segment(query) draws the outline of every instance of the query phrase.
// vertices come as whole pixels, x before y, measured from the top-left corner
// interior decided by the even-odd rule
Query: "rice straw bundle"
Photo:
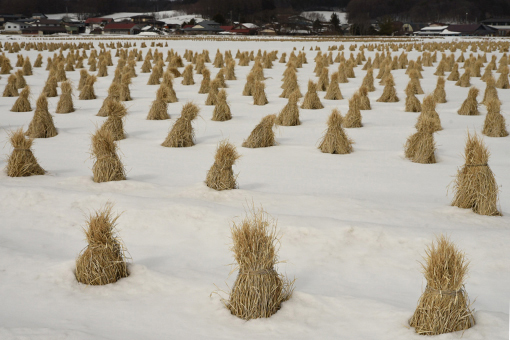
[[[348,83],[348,79],[346,73],[346,68],[345,63],[341,62],[338,68],[338,83]]]
[[[299,108],[297,103],[299,99],[299,95],[300,95],[299,91],[296,91],[290,95],[288,102],[285,106],[280,112],[276,120],[276,125],[289,126],[296,126],[301,124],[299,117]]]
[[[16,78],[16,87],[19,89],[23,88],[28,85],[27,84],[25,78],[24,78],[22,70],[17,70],[15,74]]]
[[[187,102],[183,107],[181,113],[181,117],[178,118],[162,145],[166,147],[190,147],[195,145],[194,138],[194,133],[192,125],[192,121],[197,117],[200,109],[196,105],[191,102]]]
[[[470,79],[470,71],[468,70],[466,70],[462,76],[460,78],[455,84],[456,86],[465,87],[469,87],[471,86]]]
[[[257,211],[254,207],[242,222],[238,224],[234,223],[231,230],[233,243],[232,249],[237,265],[235,269],[239,270],[238,275],[230,292],[228,301],[223,301],[232,314],[242,319],[247,320],[264,317],[269,317],[277,312],[281,307],[282,302],[288,300],[292,294],[294,281],[289,281],[275,270],[275,266],[279,263],[277,254],[280,237],[276,228],[276,221],[272,220],[262,208]]]
[[[92,137],[92,154],[96,159],[93,166],[93,178],[94,182],[98,183],[112,181],[118,181],[126,179],[124,166],[123,166],[117,153],[117,149],[112,132],[108,129],[99,128]]]
[[[216,105],[217,101],[217,96],[219,92],[219,84],[218,80],[214,79],[214,80],[210,82],[210,88],[208,96],[205,102],[205,105]]]
[[[330,100],[339,100],[343,99],[343,98],[338,82],[338,74],[336,71],[332,76],[326,94],[324,98]]]
[[[265,85],[263,82],[257,81],[254,84],[253,95],[254,105],[257,105],[262,106],[268,104],[268,101],[265,92]]]
[[[358,92],[360,96],[360,110],[371,110],[371,106],[369,97],[368,96],[368,90],[366,86],[361,86]]]
[[[83,70],[80,70],[80,77],[78,85],[78,90],[81,91],[85,85],[88,77],[89,77],[89,73],[85,69],[81,69]]]
[[[229,59],[226,64],[226,68],[225,79],[228,80],[237,80],[235,73],[235,61],[230,59]]]
[[[435,71],[434,75],[439,76],[444,76],[444,73],[446,69],[446,63],[444,59],[442,60],[441,60],[436,69],[436,73]]]
[[[112,205],[107,203],[103,209],[90,216],[87,222],[89,227],[85,232],[88,243],[87,247],[81,251],[76,261],[75,277],[81,283],[89,285],[104,285],[116,282],[120,279],[129,276],[126,261],[126,250],[121,240],[116,234],[115,226],[119,215],[113,217],[112,210]]]
[[[418,131],[424,130],[434,132],[442,130],[441,123],[439,116],[435,109],[436,107],[436,103],[433,94],[429,94],[423,99],[423,103],[421,107],[421,113],[418,118],[415,126]]]
[[[3,97],[15,97],[19,96],[18,90],[16,86],[16,79],[15,75],[11,74],[10,74],[8,78],[6,86],[3,93]]]
[[[320,91],[326,91],[329,84],[329,72],[328,68],[324,67],[322,70],[317,86],[317,90]]]
[[[393,78],[393,77],[390,72],[390,74],[386,76],[386,84],[384,88],[383,92],[381,96],[377,101],[378,102],[398,102],[399,100],[398,95],[397,97],[396,91],[394,86],[395,84]]]
[[[185,69],[182,75],[183,77],[183,79],[181,83],[184,85],[194,85],[195,83],[193,77],[193,68],[192,64],[188,64]]]
[[[446,98],[445,85],[445,81],[444,77],[438,77],[436,87],[433,93],[434,97],[436,103],[445,103],[447,102]]]
[[[303,97],[299,89],[299,86],[297,76],[295,72],[291,72],[284,81],[283,86],[282,84],[283,91],[281,95],[279,96],[282,98],[289,98],[291,94],[297,91],[299,93],[299,97]]]
[[[108,90],[108,95],[103,102],[102,106],[98,112],[97,116],[106,117],[109,115],[108,106],[109,102],[114,101],[120,101],[120,84],[116,83],[117,82],[112,82]]]
[[[152,65],[149,59],[146,58],[144,61],[143,65],[142,63],[141,73],[150,73],[152,69]]]
[[[153,68],[148,80],[147,85],[159,85],[160,83],[160,79],[162,75],[162,68],[161,64],[158,64]]]
[[[57,88],[58,84],[55,76],[50,76],[47,80],[44,87],[42,92],[45,93],[46,97],[55,97],[58,95]]]
[[[160,88],[157,95],[156,100],[153,101],[147,117],[146,119],[149,120],[163,120],[170,119],[170,117],[167,111],[168,107],[168,105],[167,101],[163,99],[161,94],[159,94],[162,89],[161,86]]]
[[[412,70],[409,74],[410,80],[407,86],[406,91],[407,93],[407,88],[408,88],[414,92],[414,94],[424,94],[424,92],[422,88],[419,80],[418,75],[416,70]]]
[[[481,78],[482,81],[486,81],[491,77],[493,77],[492,73],[492,69],[490,67],[486,67],[484,73]]]
[[[275,137],[273,127],[276,121],[276,115],[272,114],[264,117],[261,121],[253,130],[248,138],[243,142],[242,147],[252,148],[269,147],[275,145]]]
[[[223,89],[218,92],[216,104],[214,109],[213,112],[212,120],[215,121],[226,121],[232,119],[231,111],[229,106],[227,102],[227,95],[226,91]]]
[[[132,99],[130,94],[130,90],[129,86],[131,83],[131,78],[129,73],[124,73],[121,80],[120,87],[119,95],[120,97],[120,101],[131,101]]]
[[[178,102],[178,97],[177,99],[176,93],[173,87],[173,75],[168,71],[166,71],[163,75],[163,76],[159,91],[160,91],[161,88],[163,92],[163,96],[164,100],[168,103],[173,103]]]
[[[507,133],[505,119],[500,112],[500,103],[498,99],[492,98],[486,102],[487,108],[487,115],[484,124],[483,128],[482,133],[490,137],[504,137],[508,136],[508,131]]]
[[[427,164],[431,164],[436,163],[435,153],[435,149],[436,149],[432,131],[428,130],[425,127],[428,125],[424,125],[422,129],[417,131],[417,132],[409,137],[406,142],[404,146],[405,152],[405,157],[409,159],[415,163]]]
[[[482,140],[476,134],[472,136],[468,132],[468,136],[465,149],[465,164],[457,173],[456,178],[452,184],[455,195],[452,205],[462,208],[471,209],[477,214],[493,216],[499,216],[502,214],[497,210],[498,188],[494,176],[488,164],[489,152]]]
[[[56,67],[56,71],[55,76],[57,80],[57,82],[59,82],[67,80],[66,72],[65,71],[64,66],[64,62],[60,62]]]
[[[358,128],[362,127],[362,118],[360,110],[361,102],[360,94],[356,92],[349,100],[349,107],[348,112],[345,117],[342,123],[344,128]]]
[[[29,100],[30,92],[30,87],[26,86],[21,92],[19,96],[13,105],[11,109],[11,112],[28,112],[32,110]]]
[[[495,98],[498,102],[500,102],[497,90],[495,86],[496,82],[493,76],[491,75],[486,81],[486,87],[484,93],[483,99],[480,104],[485,104],[486,106],[488,102]]]
[[[106,61],[104,59],[100,59],[99,65],[99,69],[97,75],[97,77],[104,77],[108,76],[108,73]]]
[[[366,86],[369,92],[374,92],[375,90],[373,74],[373,69],[371,68],[369,68],[363,80],[362,85],[362,86]]]
[[[35,175],[44,175],[45,171],[38,163],[31,150],[33,139],[31,138],[26,138],[22,128],[18,129],[18,130],[9,132],[10,143],[14,149],[8,159],[6,170],[7,170],[7,175],[11,177],[23,177]]]
[[[478,88],[472,87],[471,87],[468,93],[468,97],[467,98],[463,103],[460,109],[457,111],[459,115],[479,115],[478,107],[478,103],[476,98],[479,92]]]
[[[255,81],[255,77],[253,73],[250,72],[247,77],[247,80],[244,88],[242,94],[244,96],[252,96],[253,94]]]
[[[228,140],[224,140],[219,143],[215,156],[215,160],[207,174],[205,183],[209,187],[218,191],[235,189],[238,187],[236,181],[237,176],[234,175],[232,167],[240,156],[237,151],[234,145],[228,142]]]
[[[25,134],[31,138],[50,138],[56,136],[58,133],[54,125],[52,117],[48,110],[48,104],[46,96],[42,93],[39,97],[36,103],[36,108],[32,119]]]
[[[29,76],[33,74],[32,72],[32,68],[29,57],[27,56],[24,61],[22,71],[23,69],[23,75],[25,76]]]
[[[316,84],[311,80],[309,80],[308,85],[308,90],[304,97],[303,102],[301,106],[302,109],[320,109],[324,108],[317,94],[317,84]]]
[[[409,323],[411,327],[415,328],[416,333],[424,335],[436,335],[468,329],[475,324],[470,302],[464,287],[464,281],[467,274],[469,262],[465,260],[465,255],[451,242],[441,234],[426,251],[425,264],[422,263],[423,272],[428,285],[420,298],[416,309]]]
[[[203,79],[198,93],[201,94],[209,93],[210,89],[210,72],[205,66],[202,71]]]
[[[222,68],[224,65],[223,55],[217,50],[213,64],[215,68]]]
[[[107,107],[108,114],[108,118],[103,124],[100,129],[105,130],[109,130],[113,137],[114,141],[125,139],[125,135],[123,125],[123,118],[127,115],[127,111],[124,105],[119,101],[112,100],[108,102]]]
[[[420,101],[415,97],[414,91],[406,91],[405,110],[405,112],[421,112],[421,110],[422,110]]]
[[[215,78],[216,81],[217,79],[220,88],[226,88],[228,87],[225,81],[224,70],[224,68],[223,68],[219,70]]]
[[[10,65],[10,61],[8,58],[4,58],[2,62],[2,64],[0,70],[0,74],[8,74],[11,72],[12,68],[11,63]]]
[[[340,154],[347,154],[352,152],[352,146],[353,142],[346,134],[342,127],[343,118],[338,110],[339,109],[334,109],[329,117],[327,122],[328,128],[322,138],[319,148],[323,153]]]
[[[94,84],[97,80],[96,76],[92,75],[88,77],[87,78],[86,83],[82,90],[81,91],[79,97],[80,100],[91,100],[96,99],[96,96],[94,90]]]
[[[65,81],[61,83],[61,91],[62,93],[57,104],[56,113],[70,113],[75,111],[72,98],[72,85],[70,81]]]
[[[502,89],[508,89],[510,88],[509,77],[509,68],[510,67],[506,66],[501,70],[501,73],[496,83],[496,87]]]

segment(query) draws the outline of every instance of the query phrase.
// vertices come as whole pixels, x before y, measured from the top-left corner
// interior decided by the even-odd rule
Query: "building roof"
[[[108,23],[104,28],[104,30],[115,30],[124,29],[129,30],[133,28],[134,26],[138,26],[138,24],[132,23]]]
[[[481,21],[483,24],[498,23],[510,23],[510,18],[499,18],[497,19],[488,19]]]
[[[85,22],[87,24],[92,24],[106,22],[108,23],[113,21],[113,19],[111,18],[101,18],[97,17],[95,18],[87,18]]]
[[[36,26],[31,26],[22,30],[22,32],[38,32],[40,31],[52,33],[63,33],[67,32],[65,28],[60,26],[42,26],[34,25]]]
[[[42,25],[58,25],[62,22],[61,20],[47,19],[36,19],[35,22]]]
[[[203,25],[201,26],[205,25],[212,26],[218,26],[218,28],[220,24],[214,21],[208,20],[203,20],[203,21],[196,23],[199,25]]]
[[[481,24],[467,24],[463,25],[450,25],[448,26],[448,30],[454,32],[466,33],[470,33],[481,30],[484,31],[490,31],[495,32],[496,30],[485,25]]]

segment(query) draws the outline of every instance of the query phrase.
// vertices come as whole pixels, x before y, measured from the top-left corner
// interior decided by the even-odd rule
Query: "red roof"
[[[134,23],[109,23],[111,24],[107,24],[104,28],[106,30],[126,29],[130,29],[138,25]]]
[[[220,28],[226,31],[228,31],[232,30],[234,26],[220,26]]]
[[[109,23],[113,21],[113,19],[111,18],[86,18],[88,19],[84,22],[87,24],[100,23],[105,22]]]
[[[195,26],[196,25],[185,25],[181,28],[191,28]]]

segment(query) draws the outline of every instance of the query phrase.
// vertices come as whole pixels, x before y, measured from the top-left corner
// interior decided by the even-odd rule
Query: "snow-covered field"
[[[355,141],[354,152],[348,155],[323,154],[316,148],[333,107],[347,114],[348,99],[359,87],[366,72],[355,67],[356,78],[339,86],[345,99],[338,101],[323,100],[325,92],[319,92],[324,110],[300,110],[302,126],[277,128],[277,147],[246,149],[240,145],[263,116],[279,112],[288,101],[279,97],[284,64],[275,62],[273,69],[264,69],[269,105],[253,106],[252,98],[241,95],[250,67],[236,66],[237,81],[226,81],[233,119],[224,123],[211,121],[213,106],[203,105],[207,95],[197,93],[203,76],[195,74],[194,86],[183,86],[179,77],[173,83],[180,102],[169,104],[170,121],[149,121],[145,119],[158,86],[146,86],[149,74],[140,73],[142,62],[137,63],[138,77],[133,78],[125,128],[128,137],[118,143],[122,160],[128,170],[127,181],[100,183],[92,182],[90,136],[105,119],[96,116],[113,78],[115,66],[108,68],[109,77],[99,78],[94,88],[99,99],[84,101],[74,98],[76,113],[54,114],[58,98],[48,98],[59,136],[34,140],[33,151],[47,175],[10,179],[3,170],[0,175],[0,339],[380,339],[397,340],[424,339],[407,325],[426,283],[419,267],[425,249],[438,234],[447,234],[471,261],[466,287],[475,309],[476,325],[462,333],[444,334],[436,339],[508,339],[510,286],[510,138],[483,138],[491,153],[489,164],[501,189],[499,197],[502,217],[486,217],[450,205],[453,195],[446,190],[462,163],[467,131],[481,133],[486,111],[481,105],[481,116],[461,116],[456,113],[469,91],[446,81],[447,103],[436,106],[444,129],[435,134],[438,164],[415,164],[404,158],[403,144],[413,132],[418,113],[404,112],[404,89],[409,79],[404,70],[393,71],[400,103],[377,103],[383,89],[376,79],[376,92],[369,93],[373,110],[362,112],[364,127],[345,131]],[[229,249],[231,221],[241,217],[251,204],[264,207],[277,221],[282,235],[279,271],[297,279],[293,296],[272,318],[244,321],[230,314],[214,291],[232,285],[236,274],[228,276],[233,258]],[[107,286],[87,286],[77,283],[73,272],[76,257],[86,245],[83,229],[88,215],[109,201],[115,204],[114,210],[122,213],[117,228],[132,258],[129,277]],[[297,72],[303,94],[309,79],[317,80],[313,71],[316,52],[309,49],[319,45],[323,52],[336,42],[255,41],[231,42],[169,40],[169,48],[157,48],[165,54],[170,47],[182,55],[187,48],[197,52],[208,49],[212,60],[217,51],[277,50],[289,54],[295,48],[305,51],[309,63]],[[216,192],[203,184],[219,141],[228,137],[242,156],[233,168],[238,175],[239,190]],[[187,100],[200,105],[201,117],[194,122],[196,145],[188,148],[167,148],[160,146]],[[9,112],[16,98],[0,98],[0,168],[4,168],[11,149],[6,132],[29,124],[34,112]],[[44,65],[25,78],[31,87],[33,107],[47,77],[46,60],[54,52],[43,51]],[[421,84],[426,93],[431,93],[436,85],[435,67],[425,67]],[[498,90],[504,117],[510,122],[510,90]],[[80,71],[67,72],[68,77],[77,85]],[[20,51],[33,62],[38,51]],[[485,85],[478,77],[470,81],[483,91]],[[412,50],[407,58],[414,61],[422,53]],[[14,67],[17,55],[6,53]],[[219,70],[207,63],[213,78]],[[0,91],[5,87],[7,76],[1,76]],[[350,43],[344,43],[348,59]],[[330,74],[339,66],[332,64]],[[365,50],[366,57],[376,55]]]

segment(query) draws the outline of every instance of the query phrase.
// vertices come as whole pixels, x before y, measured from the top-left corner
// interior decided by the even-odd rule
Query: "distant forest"
[[[150,12],[166,10],[181,10],[191,13],[201,14],[205,17],[211,18],[220,14],[225,20],[258,21],[268,21],[276,18],[277,14],[294,14],[302,11],[344,9],[348,12],[349,22],[360,23],[389,17],[393,20],[421,22],[442,21],[472,22],[479,21],[489,18],[510,16],[510,0],[178,0],[174,1],[160,0],[10,0],[0,0],[0,12],[5,13],[23,13],[29,15],[36,12],[49,13],[80,13],[84,16],[101,15],[124,11],[135,12]]]

